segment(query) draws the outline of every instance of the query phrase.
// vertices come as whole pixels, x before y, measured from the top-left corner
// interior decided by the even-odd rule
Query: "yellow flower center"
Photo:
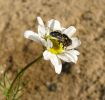
[[[50,39],[53,44],[53,47],[49,49],[50,52],[55,54],[59,54],[59,53],[63,52],[64,48],[63,49],[63,44],[58,41],[59,40],[54,39]]]

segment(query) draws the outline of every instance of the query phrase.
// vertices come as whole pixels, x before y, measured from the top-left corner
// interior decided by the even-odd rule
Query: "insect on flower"
[[[59,43],[62,42],[63,46],[67,46],[66,47],[72,44],[72,41],[67,35],[63,34],[59,31],[54,31],[50,33],[51,36],[56,38],[57,40],[58,38]]]
[[[68,27],[67,29],[61,26],[60,22],[57,20],[53,19],[49,20],[46,27],[45,26],[42,19],[40,18],[42,17],[37,17],[38,23],[38,34],[34,32],[29,30],[24,33],[25,38],[26,38],[42,43],[46,48],[47,49],[43,52],[43,56],[45,60],[50,60],[53,65],[55,69],[55,72],[59,74],[60,74],[60,73],[62,69],[62,64],[61,60],[62,60],[66,62],[72,62],[76,63],[78,59],[78,57],[77,57],[80,53],[76,50],[74,49],[77,48],[81,43],[81,42],[78,38],[74,37],[72,37],[73,35],[76,31],[75,27],[73,26]]]

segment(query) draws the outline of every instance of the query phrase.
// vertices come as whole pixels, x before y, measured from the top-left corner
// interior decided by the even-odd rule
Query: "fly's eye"
[[[57,33],[58,32],[54,31],[50,33],[51,36],[56,37],[57,35]]]
[[[54,31],[49,34],[54,37],[61,36],[61,33],[58,31]]]
[[[54,37],[56,36],[56,33],[55,32],[51,32],[50,35]]]

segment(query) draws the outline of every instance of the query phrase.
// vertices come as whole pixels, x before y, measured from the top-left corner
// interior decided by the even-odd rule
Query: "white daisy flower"
[[[53,65],[55,69],[55,71],[57,74],[61,74],[60,73],[62,69],[62,64],[61,60],[65,61],[66,62],[71,62],[76,63],[78,59],[77,55],[81,54],[76,50],[73,49],[77,48],[81,43],[79,39],[78,41],[78,38],[74,37],[72,37],[73,35],[76,31],[75,27],[73,26],[68,27],[67,29],[62,27],[59,21],[54,19],[49,20],[47,24],[47,27],[45,27],[45,26],[42,19],[39,17],[37,17],[38,23],[38,33],[36,33],[32,31],[29,30],[24,33],[25,38],[26,38],[42,43],[46,48],[46,49],[43,53],[44,59],[46,60],[50,60]]]

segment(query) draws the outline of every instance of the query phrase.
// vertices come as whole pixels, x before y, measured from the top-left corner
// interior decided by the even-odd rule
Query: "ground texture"
[[[77,35],[82,42],[82,45],[78,49],[81,54],[77,64],[64,64],[62,73],[58,76],[55,72],[49,61],[44,61],[43,59],[35,64],[27,70],[26,74],[24,77],[24,81],[28,82],[27,86],[23,92],[23,95],[20,100],[105,100],[105,0],[0,0],[0,67],[0,71],[2,75],[2,71],[6,69],[8,75],[11,79],[15,78],[13,76],[16,74],[17,70],[23,67],[28,63],[39,56],[42,52],[42,46],[39,44],[32,41],[28,40],[23,37],[24,30],[30,29],[37,32],[37,26],[36,17],[41,16],[45,23],[49,20],[53,18],[59,20],[64,27],[69,27],[67,26],[73,25],[77,28],[76,37]],[[1,92],[0,100],[4,100]]]

